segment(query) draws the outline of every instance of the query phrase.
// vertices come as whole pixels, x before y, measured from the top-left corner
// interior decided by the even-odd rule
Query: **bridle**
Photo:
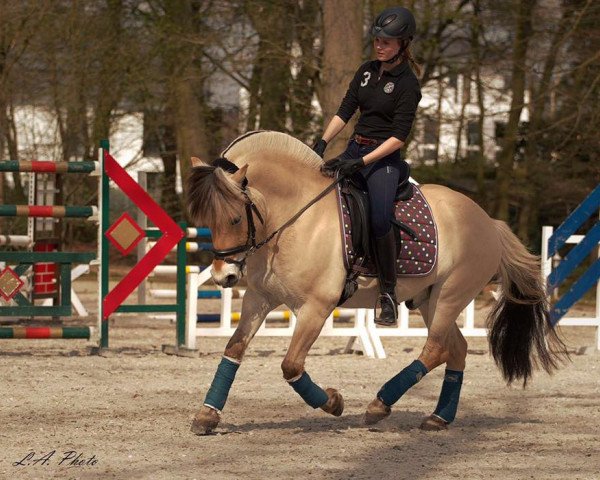
[[[238,246],[227,249],[218,249],[212,248],[211,251],[214,255],[214,259],[221,260],[227,263],[237,265],[242,271],[245,265],[246,259],[267,242],[256,243],[256,230],[253,212],[264,226],[264,221],[260,212],[248,194],[247,187],[247,179],[244,179],[242,193],[246,200],[245,205],[245,209],[248,227],[246,243]],[[242,260],[237,260],[230,257],[242,253],[246,254]]]
[[[333,183],[332,183],[287,221],[260,242],[256,243],[256,229],[253,212],[264,226],[264,221],[260,212],[250,196],[248,190],[248,181],[245,177],[242,182],[242,193],[245,198],[245,209],[248,227],[246,242],[245,244],[227,249],[214,249],[209,250],[214,254],[214,259],[223,261],[226,263],[237,265],[240,271],[244,271],[246,261],[249,257],[266,244],[282,230],[296,221],[305,211],[331,191],[344,177],[339,175]],[[219,158],[213,164],[213,166],[222,168],[230,173],[234,173],[239,169],[235,164],[224,158]],[[244,255],[240,261],[229,257],[243,253]]]

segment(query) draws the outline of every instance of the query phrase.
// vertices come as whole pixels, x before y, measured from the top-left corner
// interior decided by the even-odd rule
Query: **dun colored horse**
[[[343,412],[343,398],[336,389],[318,387],[304,369],[306,356],[339,299],[346,279],[335,191],[330,190],[301,214],[296,215],[323,192],[332,181],[320,173],[322,161],[310,148],[288,135],[275,132],[253,132],[236,139],[212,166],[195,158],[188,182],[188,203],[191,220],[212,230],[215,258],[212,265],[212,277],[219,286],[232,287],[245,273],[248,284],[237,329],[229,341],[204,403],[193,420],[192,432],[207,433],[217,426],[231,386],[248,345],[270,311],[283,303],[297,315],[297,325],[281,367],[285,378],[296,392],[311,406],[337,416]],[[446,364],[446,372],[437,407],[422,423],[421,428],[433,430],[445,429],[455,418],[468,344],[456,324],[458,315],[491,279],[500,282],[502,293],[487,321],[491,353],[508,383],[521,379],[524,385],[538,366],[550,372],[556,368],[565,353],[564,345],[551,327],[537,258],[530,253],[503,222],[492,219],[468,197],[442,186],[424,184],[421,189],[432,210],[438,232],[439,256],[434,270],[428,276],[399,279],[396,292],[398,301],[410,301],[419,310],[428,329],[428,337],[418,358],[384,385],[366,409],[366,423],[374,423],[390,415],[391,405],[433,368]],[[378,296],[377,280],[361,276],[358,291],[342,306],[372,308]]]

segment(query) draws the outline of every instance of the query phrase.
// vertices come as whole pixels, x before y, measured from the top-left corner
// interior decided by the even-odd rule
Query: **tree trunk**
[[[439,169],[439,155],[440,145],[441,129],[443,118],[442,114],[443,96],[444,92],[443,83],[441,77],[438,80],[438,85],[436,115],[436,128],[435,151],[434,157],[435,165],[436,169]]]
[[[524,101],[526,64],[529,41],[532,35],[532,13],[536,0],[520,0],[517,16],[512,65],[512,75],[511,84],[508,90],[512,92],[510,111],[501,153],[498,159],[498,166],[496,178],[496,197],[495,214],[496,218],[506,221],[509,219],[509,197],[511,181],[514,177],[513,165],[520,117]]]
[[[484,142],[484,128],[485,112],[484,87],[481,78],[481,67],[482,59],[480,43],[481,29],[481,20],[480,15],[481,11],[480,0],[473,0],[473,14],[471,43],[472,51],[472,65],[475,77],[478,112],[477,124],[479,152],[477,156],[476,175],[476,179],[478,195],[480,201],[485,207],[487,204],[487,198],[484,180],[486,158]]]
[[[181,221],[185,216],[185,210],[182,210],[181,200],[177,194],[176,189],[176,182],[177,178],[176,174],[177,158],[177,141],[173,126],[163,127],[161,130],[162,135],[160,140],[162,145],[161,152],[161,156],[164,170],[159,182],[160,194],[160,204],[175,221]]]
[[[540,227],[535,216],[537,200],[540,194],[541,181],[537,176],[539,158],[536,149],[541,132],[544,127],[544,118],[546,105],[550,98],[552,79],[560,47],[565,41],[565,33],[571,24],[572,8],[565,7],[560,23],[553,36],[544,64],[542,75],[537,86],[531,81],[530,120],[524,156],[524,163],[520,172],[520,191],[523,196],[522,207],[519,213],[517,234],[525,244],[529,243],[531,233],[537,231]]]
[[[246,124],[245,131],[254,131],[257,127],[257,121],[260,109],[259,100],[260,87],[262,72],[262,66],[260,62],[262,54],[258,53],[256,58],[252,67],[252,76],[250,80],[249,96],[248,115],[246,119]],[[264,46],[259,43],[259,50]]]
[[[457,133],[456,138],[456,148],[454,158],[454,163],[457,163],[459,159],[461,154],[462,140],[464,128],[464,123],[466,107],[467,106],[463,96],[459,118]]]
[[[198,156],[206,161],[210,161],[209,154],[210,150],[206,126],[206,116],[205,109],[199,93],[203,90],[199,78],[202,74],[199,67],[191,64],[186,70],[184,74],[173,79],[173,100],[177,145],[181,178],[186,179],[191,166],[190,160],[191,156]]]
[[[317,60],[314,53],[314,43],[318,33],[316,19],[318,18],[319,6],[318,2],[312,1],[302,3],[296,0],[296,6],[298,22],[296,26],[296,41],[300,49],[300,54],[296,60],[298,71],[292,82],[292,89],[290,99],[290,114],[292,122],[292,132],[295,137],[305,141],[311,137],[312,103],[314,92],[314,84],[317,72],[316,67]]]
[[[170,92],[169,105],[172,112],[172,125],[175,131],[174,135],[177,143],[177,154],[179,159],[180,173],[182,179],[187,178],[190,167],[190,156],[197,156],[209,162],[209,143],[206,125],[206,108],[203,97],[204,79],[200,64],[197,60],[200,56],[199,48],[205,48],[204,44],[198,47],[196,43],[187,41],[187,38],[196,38],[203,27],[198,18],[200,5],[190,0],[185,0],[180,2],[164,2],[166,20],[168,25],[163,34],[167,36],[172,36],[174,31],[179,36],[172,40],[163,52],[165,63],[170,82]],[[172,168],[168,160],[164,165],[166,174]],[[185,199],[180,199],[182,203],[180,207],[184,211]],[[175,181],[170,188],[175,192]],[[170,181],[170,176],[165,175],[165,179]],[[163,156],[163,162],[168,157]]]
[[[363,0],[324,0],[323,7],[323,52],[321,78],[321,85],[319,96],[325,124],[329,122],[336,112],[348,86],[363,58]],[[343,132],[337,136],[328,149],[328,153],[332,155],[338,154],[343,150],[352,133],[354,122],[349,122]]]
[[[287,109],[291,85],[290,52],[293,20],[294,4],[292,0],[284,0],[277,2],[270,0],[254,0],[247,5],[247,13],[259,37],[259,46],[255,60],[260,66],[258,73],[260,73],[259,92],[259,129],[282,131],[287,131]]]
[[[486,158],[484,140],[485,102],[484,104],[484,87],[481,80],[480,71],[480,67],[478,64],[475,68],[476,87],[478,110],[477,126],[478,136],[478,150],[476,170],[476,179],[478,196],[483,205],[487,205],[487,198],[485,185],[484,181]]]

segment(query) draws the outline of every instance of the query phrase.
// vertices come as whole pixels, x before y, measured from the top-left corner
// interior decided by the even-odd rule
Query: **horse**
[[[272,131],[258,131],[240,136],[229,145],[212,165],[194,157],[187,183],[187,203],[192,223],[210,227],[215,255],[211,272],[214,282],[223,287],[232,287],[246,274],[247,283],[238,326],[227,344],[204,403],[194,417],[191,429],[196,434],[208,434],[218,426],[230,389],[247,347],[270,311],[283,303],[297,315],[297,323],[281,366],[284,378],[308,405],[335,416],[342,415],[344,399],[336,389],[319,387],[304,369],[306,357],[327,319],[337,304],[346,280],[336,196],[331,186],[332,180],[321,173],[322,159],[302,142],[286,134]],[[540,273],[539,258],[530,253],[505,223],[491,218],[470,198],[443,186],[422,184],[421,191],[431,208],[438,230],[439,256],[431,274],[398,279],[396,291],[398,302],[409,301],[421,314],[429,333],[419,357],[384,385],[367,407],[364,420],[371,425],[390,415],[392,406],[410,388],[436,367],[446,364],[446,371],[437,407],[420,425],[425,430],[445,430],[456,416],[468,344],[456,324],[457,316],[491,280],[500,283],[501,294],[488,318],[490,352],[508,384],[522,379],[524,387],[537,366],[550,373],[559,367],[566,354],[565,345],[550,324],[547,301]],[[342,306],[349,308],[371,308],[378,298],[377,279],[359,277],[359,289]]]

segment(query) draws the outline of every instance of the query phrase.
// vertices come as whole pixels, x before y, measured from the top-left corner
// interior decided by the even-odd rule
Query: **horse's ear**
[[[197,157],[191,157],[191,161],[192,167],[208,166],[207,165],[207,164]]]
[[[236,183],[240,185],[241,185],[246,176],[246,173],[248,168],[248,164],[246,164],[234,173],[232,174],[231,179]]]

